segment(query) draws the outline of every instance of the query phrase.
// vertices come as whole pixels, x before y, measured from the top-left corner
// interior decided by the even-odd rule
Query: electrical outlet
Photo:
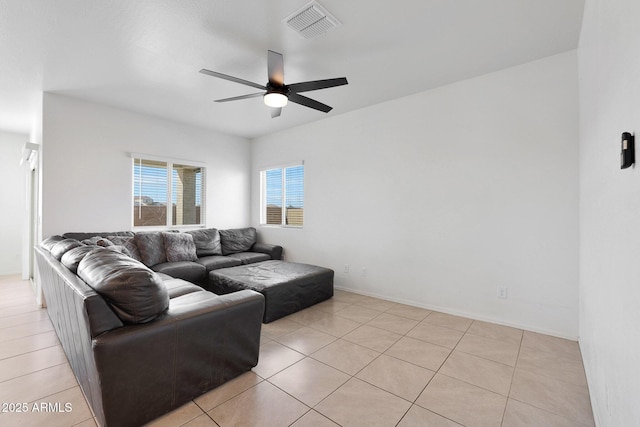
[[[347,274],[349,273],[349,266],[350,265],[346,264],[344,266],[344,273]]]
[[[361,273],[363,277],[366,277],[367,275],[367,268],[365,267],[363,267]]]
[[[508,291],[507,293],[508,289],[507,287],[499,286],[498,285],[497,292],[497,297],[503,299],[507,299]]]

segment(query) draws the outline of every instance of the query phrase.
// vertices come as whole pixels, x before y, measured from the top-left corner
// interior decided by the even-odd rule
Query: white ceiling
[[[266,83],[267,49],[284,53],[286,83],[346,76],[350,85],[304,94],[334,107],[331,116],[577,48],[584,0],[319,0],[320,4],[341,21],[343,25],[316,39],[307,41],[280,22],[309,0],[0,0],[0,130],[28,133],[37,114],[41,91],[49,91],[251,138],[324,118],[326,114],[291,103],[283,109],[282,117],[272,119],[261,97],[229,103],[215,103],[211,100],[256,92],[253,88],[197,73],[202,67],[262,84]]]

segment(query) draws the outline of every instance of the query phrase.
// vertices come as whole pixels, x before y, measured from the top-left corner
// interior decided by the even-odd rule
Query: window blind
[[[162,226],[167,224],[167,197],[168,184],[167,163],[136,158],[134,161],[134,169],[133,173],[134,181],[134,226]]]
[[[280,225],[287,226],[302,227],[304,222],[304,165],[290,167],[269,169],[261,172],[263,193],[262,202],[262,223],[269,225]]]
[[[133,157],[133,205],[134,227],[154,226],[159,227],[167,226],[198,225],[204,223],[203,193],[204,189],[205,167],[167,161],[146,159],[138,157]]]
[[[286,225],[299,226],[303,226],[304,200],[304,166],[297,166],[295,167],[290,167],[285,169],[285,176],[284,183],[285,189]]]
[[[270,169],[272,170],[267,170],[265,174],[266,178],[266,224],[274,225],[278,225],[282,224],[282,206],[283,208],[282,199],[283,192],[282,183],[282,169]]]

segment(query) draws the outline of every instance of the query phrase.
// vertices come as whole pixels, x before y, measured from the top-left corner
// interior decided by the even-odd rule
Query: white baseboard
[[[350,289],[345,287],[337,286],[333,286],[336,289],[389,301],[440,312],[486,322],[507,326],[528,331],[570,340],[575,341],[579,341],[579,337],[568,335],[558,331],[535,327],[535,326],[510,322],[488,316],[479,315],[475,313],[470,313],[460,310],[428,304],[422,304],[397,298],[392,298],[373,293]]]

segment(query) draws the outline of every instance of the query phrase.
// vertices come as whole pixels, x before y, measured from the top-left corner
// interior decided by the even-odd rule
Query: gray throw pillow
[[[169,297],[167,289],[158,275],[143,264],[121,253],[103,248],[97,248],[86,254],[79,264],[77,274],[103,297],[122,321],[131,324],[148,322],[154,319],[169,307]]]
[[[161,232],[164,240],[164,246],[167,259],[168,262],[191,261],[197,260],[196,246],[194,242],[192,234],[183,233]]]
[[[185,233],[192,235],[196,246],[196,252],[198,257],[201,257],[215,255],[222,255],[222,251],[219,231],[214,228],[209,229],[203,229],[188,231]]]
[[[225,255],[247,251],[257,242],[257,232],[255,228],[251,227],[248,228],[220,230],[222,253]]]
[[[164,240],[162,234],[158,232],[135,233],[134,240],[139,251],[142,262],[147,266],[153,266],[167,261],[164,244]]]
[[[82,243],[88,245],[94,245],[104,247],[108,247],[113,245],[115,243],[113,243],[108,239],[101,236],[95,236],[90,238],[82,240]]]

